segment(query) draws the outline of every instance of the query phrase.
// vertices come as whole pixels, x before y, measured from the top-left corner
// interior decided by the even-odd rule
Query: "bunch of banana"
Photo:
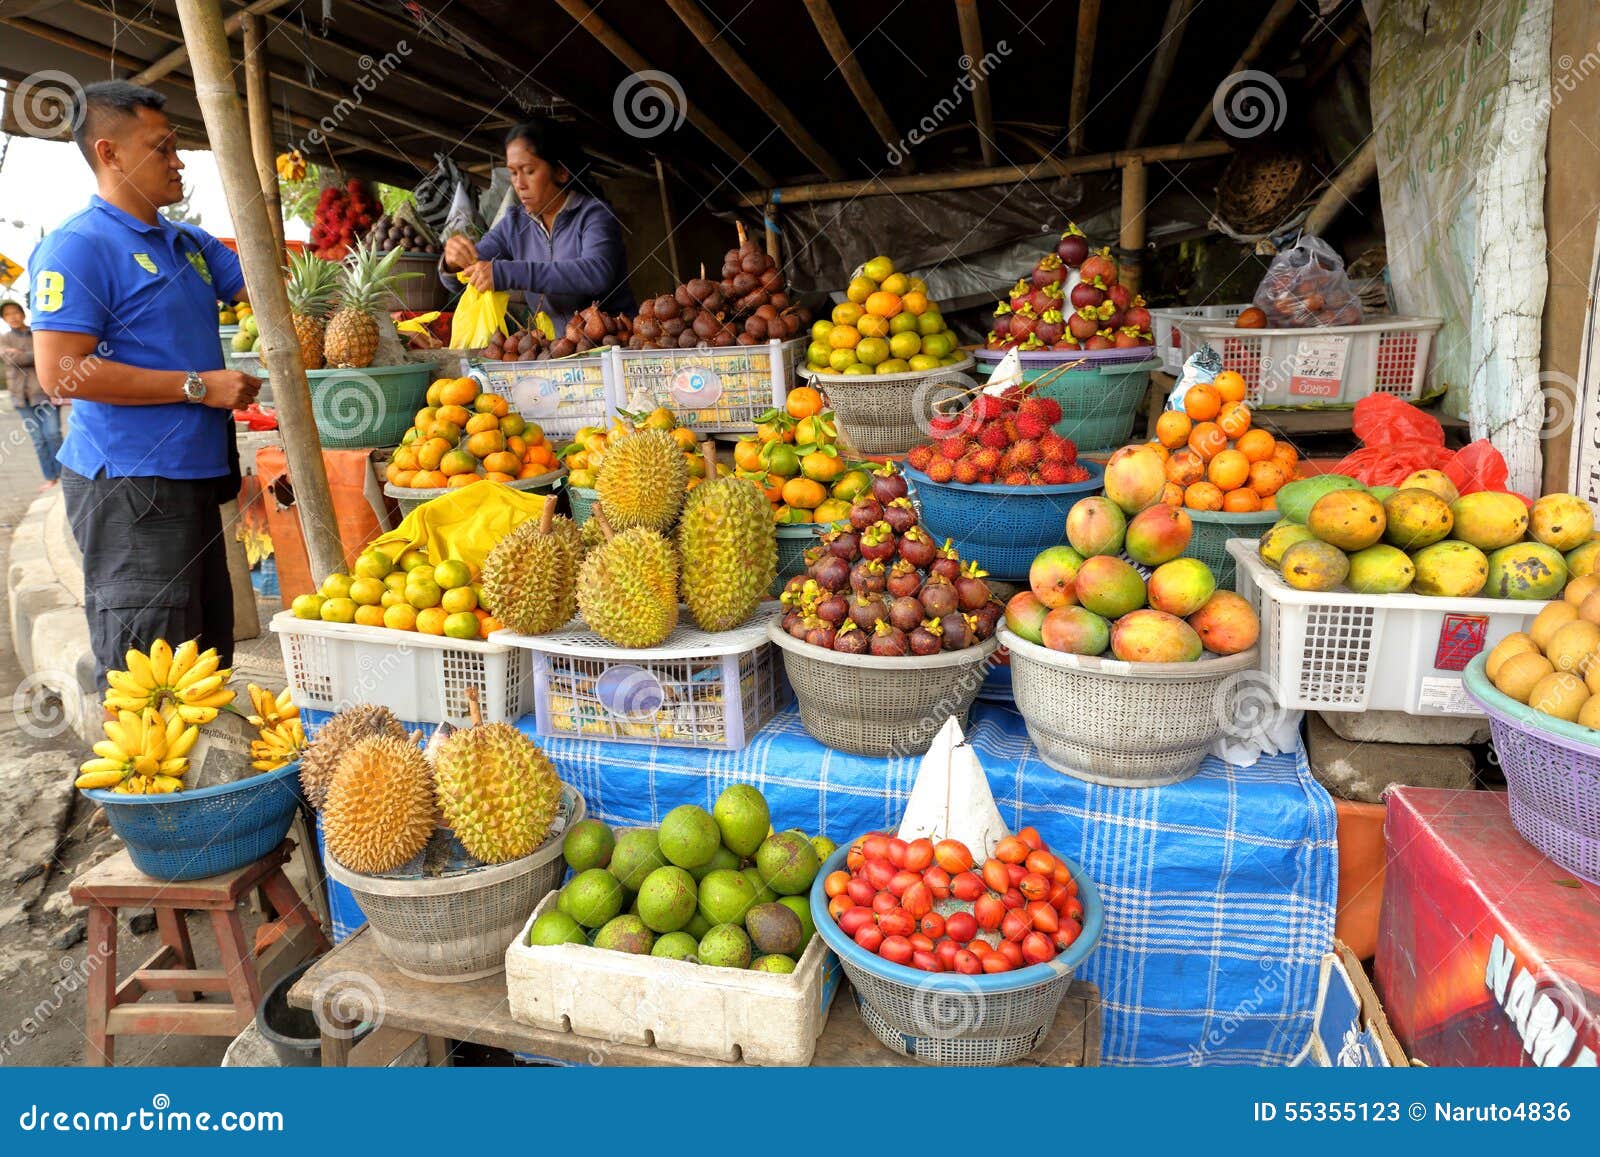
[[[247,718],[251,725],[263,730],[285,721],[298,720],[299,715],[298,708],[293,704],[290,688],[286,687],[275,696],[269,690],[253,684],[247,684],[247,689],[251,702],[252,712]]]
[[[93,746],[95,758],[84,763],[75,784],[78,788],[101,789],[141,793],[174,791],[182,787],[182,778],[189,766],[188,756],[198,737],[198,729],[176,715],[167,720],[154,707],[147,707],[141,712],[122,710],[116,720],[108,720],[103,725],[106,738]]]
[[[214,647],[200,653],[196,640],[185,641],[174,650],[165,640],[157,640],[146,654],[131,648],[126,655],[127,670],[107,672],[109,687],[103,702],[110,710],[139,712],[148,707],[176,717],[189,724],[203,724],[212,721],[220,708],[232,703],[235,694],[225,686],[232,673],[231,669],[219,669],[220,659]]]
[[[297,717],[261,727],[259,738],[251,742],[250,753],[253,761],[252,766],[258,771],[272,771],[299,758],[306,744],[306,737],[301,723]]]
[[[285,153],[278,154],[275,159],[275,166],[278,176],[287,181],[297,181],[304,180],[307,174],[307,162],[299,150],[292,150]]]

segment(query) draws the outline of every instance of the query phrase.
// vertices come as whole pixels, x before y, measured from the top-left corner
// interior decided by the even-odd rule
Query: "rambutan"
[[[980,475],[980,483],[985,484],[992,484],[996,478],[993,472],[982,472]]]
[[[929,433],[935,437],[944,437],[955,433],[962,428],[962,415],[935,414],[929,421]]]
[[[1011,444],[1012,439],[1008,436],[1005,426],[998,422],[992,422],[983,427],[978,434],[978,440],[982,446],[996,450],[1003,450]]]
[[[910,466],[917,470],[925,472],[936,452],[935,448],[932,444],[924,443],[913,447],[907,454],[907,461]]]
[[[1040,449],[1045,459],[1059,461],[1065,464],[1070,464],[1076,461],[1077,452],[1075,443],[1052,432],[1039,439]]]
[[[981,473],[992,474],[999,469],[1002,456],[1002,450],[994,448],[985,447],[977,450],[971,458]]]
[[[939,443],[939,454],[953,462],[964,456],[970,444],[966,438],[960,436],[945,439]]]
[[[1002,479],[1003,484],[1010,486],[1024,486],[1029,484],[1030,480],[1029,474],[1026,470],[1014,469],[1005,473]]]
[[[1044,483],[1050,485],[1066,484],[1069,480],[1069,469],[1067,465],[1058,461],[1047,459],[1041,463],[1038,472]]]
[[[1081,464],[1076,463],[1066,467],[1067,476],[1066,481],[1071,482],[1080,482],[1088,480],[1090,475],[1087,469]]]
[[[1043,458],[1038,442],[1030,439],[1025,439],[1017,442],[1013,447],[1014,459],[1017,466],[1030,469],[1037,465]]]
[[[954,465],[953,476],[955,482],[970,485],[976,483],[981,474],[971,457],[961,459]]]
[[[1019,435],[1023,438],[1036,440],[1041,438],[1052,428],[1037,411],[1029,412],[1026,402],[1023,409],[1017,416],[1016,423]]]
[[[1056,399],[1048,397],[1035,397],[1034,401],[1041,409],[1043,416],[1048,423],[1053,424],[1061,420],[1062,416],[1062,408]]]
[[[980,394],[973,402],[969,408],[969,413],[980,422],[988,422],[1003,415],[1009,408],[1006,402],[1000,397],[989,394]]]
[[[927,473],[931,480],[942,483],[951,481],[954,474],[955,463],[950,459],[941,456],[930,462]]]

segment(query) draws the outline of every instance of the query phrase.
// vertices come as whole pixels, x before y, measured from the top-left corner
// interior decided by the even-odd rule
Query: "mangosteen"
[[[900,539],[898,550],[901,559],[918,569],[927,569],[937,558],[937,547],[926,531],[919,527],[913,525]]]
[[[904,632],[885,621],[878,623],[869,646],[870,655],[881,657],[898,657],[906,655],[908,650],[907,638]]]
[[[1069,225],[1068,229],[1061,235],[1056,247],[1056,254],[1065,266],[1078,267],[1089,254],[1089,246],[1086,236],[1074,225]]]
[[[900,596],[888,608],[887,617],[891,625],[903,631],[911,631],[918,626],[926,615],[923,605],[914,596]]]
[[[811,645],[826,649],[832,649],[833,643],[836,636],[835,628],[815,618],[805,636],[805,642]]]
[[[840,529],[825,534],[822,539],[830,553],[849,562],[854,562],[859,556],[859,534],[851,530]]]
[[[806,640],[810,630],[804,617],[797,614],[794,621],[789,624],[786,631],[793,637],[802,641]]]
[[[964,612],[977,612],[990,601],[991,593],[984,577],[988,573],[978,568],[977,562],[968,562],[967,567],[955,581],[959,607]]]
[[[1074,310],[1085,307],[1093,308],[1098,307],[1105,298],[1105,292],[1100,288],[1088,282],[1080,281],[1070,292],[1068,299]]]
[[[885,585],[886,593],[892,598],[907,596],[915,596],[922,586],[922,578],[917,568],[903,559],[898,559],[888,571]]]
[[[797,574],[787,580],[781,598],[787,603],[792,597],[797,600],[807,580],[806,574]]]
[[[942,636],[939,630],[941,624],[935,619],[930,619],[909,632],[906,637],[909,651],[914,655],[927,656],[937,654],[943,649]]]
[[[850,575],[850,586],[855,593],[862,596],[881,592],[885,589],[887,576],[882,560],[872,560],[862,559],[853,566]]]
[[[883,505],[876,499],[870,496],[863,496],[856,499],[850,510],[850,524],[856,531],[863,531],[884,518]]]
[[[788,633],[796,622],[800,619],[800,613],[796,610],[790,609],[785,612],[780,621],[781,629]]]
[[[1004,605],[998,601],[991,599],[973,615],[973,632],[978,640],[985,640],[993,635],[997,625],[1004,614]]]
[[[1059,284],[1066,278],[1066,269],[1060,257],[1054,254],[1048,254],[1037,263],[1030,276],[1031,284],[1036,288],[1051,284]]]
[[[898,498],[906,497],[908,493],[908,485],[903,475],[898,472],[892,462],[887,462],[872,476],[872,495],[881,504],[887,504]]]
[[[842,591],[848,586],[850,575],[850,564],[843,559],[831,553],[821,558],[809,568],[809,573],[821,588],[827,591]]]
[[[818,604],[815,611],[816,616],[831,625],[835,626],[844,621],[849,609],[849,604],[845,596],[839,593],[834,593],[823,599]]]
[[[884,519],[897,534],[903,535],[918,523],[918,514],[908,498],[902,496],[884,506]]]
[[[897,547],[897,538],[888,523],[881,520],[873,524],[862,533],[859,545],[860,555],[867,560],[887,560],[895,555]]]
[[[850,621],[863,631],[869,631],[875,627],[877,623],[888,617],[888,609],[882,597],[875,593],[864,596],[859,595],[852,599],[847,613]]]
[[[833,650],[841,653],[859,655],[867,652],[871,643],[868,633],[852,622],[847,622],[835,635],[833,642]]]
[[[805,566],[809,568],[823,557],[829,553],[819,541],[805,548],[802,552],[802,560]]]
[[[958,608],[958,598],[954,584],[942,575],[932,575],[923,585],[918,597],[927,615],[931,617],[943,617],[956,612]]]
[[[964,616],[957,614],[941,620],[942,629],[941,642],[943,651],[955,651],[963,649],[972,644],[973,640],[971,625]]]

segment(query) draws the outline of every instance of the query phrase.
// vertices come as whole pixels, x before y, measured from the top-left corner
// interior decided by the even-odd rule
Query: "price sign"
[[[1317,398],[1338,398],[1344,376],[1350,339],[1347,334],[1300,338],[1291,366],[1288,392],[1291,396]]]
[[[677,370],[668,382],[669,391],[679,406],[691,409],[705,409],[715,406],[722,396],[723,388],[720,377],[715,370],[704,366],[686,366]]]

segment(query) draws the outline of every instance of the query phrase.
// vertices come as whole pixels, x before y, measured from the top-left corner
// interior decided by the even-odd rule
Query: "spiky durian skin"
[[[552,763],[540,747],[508,723],[488,723],[456,731],[440,746],[434,766],[439,807],[444,819],[470,853],[486,863],[502,863],[530,854],[544,842],[557,813],[562,787]]]
[[[576,526],[567,518],[556,518],[549,533],[541,532],[538,520],[529,519],[519,525],[495,546],[484,562],[482,577],[482,599],[491,613],[509,628],[521,634],[538,635],[563,627],[576,613],[575,585],[582,544]]]
[[[619,533],[586,556],[579,576],[577,596],[580,612],[588,626],[607,640],[622,647],[652,647],[667,638],[678,623],[677,558],[672,545],[655,532],[636,527]]]
[[[313,740],[302,753],[300,778],[303,794],[315,810],[322,810],[341,755],[355,742],[375,735],[385,735],[397,739],[404,739],[406,734],[402,725],[388,708],[363,703],[338,713],[318,730]]]
[[[423,850],[436,825],[436,805],[432,771],[421,750],[407,739],[381,735],[360,740],[342,754],[322,812],[327,851],[344,867],[365,874],[377,874],[398,868]]]
[[[595,483],[607,519],[614,530],[642,527],[664,533],[670,529],[682,509],[688,477],[687,465],[682,451],[670,434],[658,430],[639,430],[608,446]]]
[[[739,478],[726,478],[703,483],[690,492],[679,520],[677,541],[682,563],[682,597],[696,623],[704,630],[714,632],[730,630],[747,621],[775,578],[777,561],[776,531],[768,501],[752,482]]]

